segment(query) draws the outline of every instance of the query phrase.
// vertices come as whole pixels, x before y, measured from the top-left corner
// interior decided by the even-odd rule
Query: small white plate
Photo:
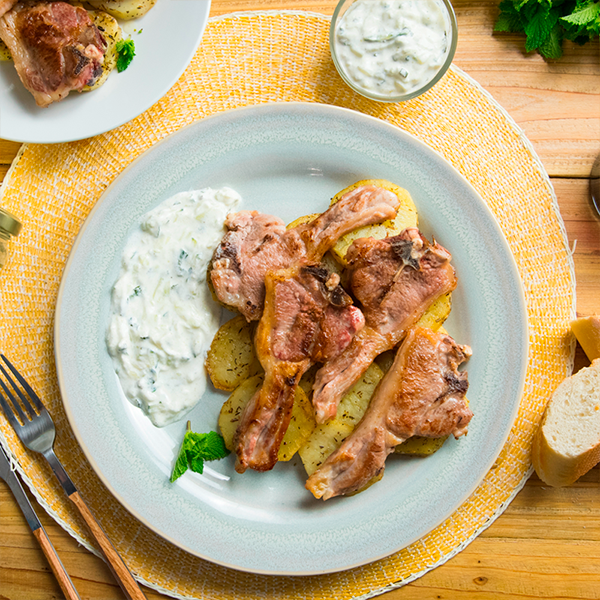
[[[40,143],[57,143],[85,139],[111,130],[136,117],[162,98],[182,74],[198,47],[209,16],[210,0],[159,0],[153,8],[141,18],[121,23],[126,38],[129,34],[136,45],[136,55],[128,68],[122,73],[112,72],[105,84],[95,91],[81,94],[73,92],[62,101],[43,108],[37,106],[32,96],[22,85],[12,62],[0,62],[0,138],[21,142]]]
[[[247,571],[276,574],[318,574],[351,568],[389,555],[428,533],[456,510],[484,478],[506,440],[519,405],[527,362],[527,327],[525,306],[519,275],[507,243],[486,204],[461,175],[439,155],[412,136],[383,121],[345,109],[314,104],[279,103],[229,111],[197,122],[156,145],[123,172],[98,202],[82,228],[65,269],[56,309],[55,352],[62,398],[74,433],[97,474],[120,502],[143,523],[179,547],[216,563]],[[123,247],[143,214],[178,191],[229,185],[242,194],[243,207],[278,215],[288,222],[299,216],[325,210],[333,194],[362,178],[386,178],[409,190],[419,211],[421,229],[451,251],[459,279],[447,328],[459,343],[471,344],[474,355],[468,363],[470,404],[475,414],[467,437],[448,441],[436,454],[423,460],[389,456],[384,478],[360,495],[318,502],[304,487],[306,476],[299,460],[278,464],[271,472],[236,474],[233,457],[207,465],[203,476],[188,472],[174,485],[168,480],[185,428],[185,421],[159,430],[123,397],[105,343],[111,289],[118,275]],[[190,415],[194,432],[214,430],[225,394],[210,388]]]

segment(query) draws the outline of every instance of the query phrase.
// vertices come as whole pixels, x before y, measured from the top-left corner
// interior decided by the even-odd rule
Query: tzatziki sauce
[[[208,383],[204,365],[205,355],[218,328],[221,310],[212,297],[206,281],[207,269],[214,250],[225,233],[224,222],[228,213],[237,210],[241,200],[239,194],[230,188],[207,189],[180,193],[165,201],[142,218],[141,225],[130,237],[123,252],[120,275],[112,290],[111,311],[107,334],[107,346],[127,400],[144,410],[155,426],[162,427],[179,420],[198,403]]]
[[[451,45],[452,28],[447,8],[441,0],[356,0],[343,15],[336,27],[334,34],[335,51],[338,63],[347,78],[358,88],[382,98],[393,98],[419,89],[433,79],[445,62]]]

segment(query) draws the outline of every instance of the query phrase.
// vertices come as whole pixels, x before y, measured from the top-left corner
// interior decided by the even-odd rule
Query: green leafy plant
[[[223,458],[230,454],[226,447],[222,436],[213,431],[206,433],[196,433],[192,431],[188,420],[186,432],[170,479],[171,483],[175,481],[189,469],[202,475],[205,461],[211,461]]]
[[[527,52],[537,50],[544,58],[555,59],[562,55],[562,45],[563,39],[571,40],[581,45],[599,36],[600,32],[600,0],[502,0],[499,5],[500,11],[494,30],[502,32],[524,33],[526,37],[525,48]]]
[[[131,39],[127,39],[125,40],[119,40],[116,45],[116,49],[117,55],[116,64],[118,72],[125,71],[135,56],[135,42]]]

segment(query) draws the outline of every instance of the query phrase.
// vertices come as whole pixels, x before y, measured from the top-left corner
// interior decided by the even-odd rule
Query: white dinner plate
[[[113,70],[104,85],[92,92],[70,94],[62,101],[43,108],[37,106],[31,94],[22,85],[12,62],[0,62],[0,138],[21,142],[40,143],[57,143],[85,139],[113,129],[133,119],[162,98],[182,74],[196,51],[209,16],[210,0],[159,0],[147,14],[138,19],[121,22],[125,38],[130,35],[135,42],[136,56],[126,70],[121,73]]]
[[[55,351],[61,393],[70,423],[90,463],[111,492],[137,518],[172,543],[200,557],[241,570],[275,574],[315,574],[343,570],[387,556],[422,537],[454,512],[483,479],[507,439],[522,393],[527,357],[527,320],[521,284],[511,252],[491,212],[467,181],[439,155],[414,137],[385,122],[347,109],[315,104],[280,103],[230,111],[199,121],[157,144],[125,170],[100,199],[83,226],[69,258],[59,292],[55,326]],[[366,178],[386,178],[408,189],[417,205],[421,230],[451,251],[459,280],[447,328],[459,343],[471,345],[474,354],[468,363],[470,405],[474,413],[467,437],[446,442],[440,451],[425,459],[390,456],[383,479],[359,495],[320,502],[304,488],[306,476],[299,460],[278,464],[271,472],[236,474],[233,456],[208,464],[202,476],[189,472],[173,485],[168,480],[185,428],[185,420],[160,430],[124,398],[105,345],[111,288],[117,278],[123,247],[145,213],[177,192],[205,187],[231,186],[242,195],[244,207],[278,215],[288,222],[299,216],[327,209],[330,197],[351,183]],[[214,430],[225,394],[210,388],[190,415],[194,432]]]

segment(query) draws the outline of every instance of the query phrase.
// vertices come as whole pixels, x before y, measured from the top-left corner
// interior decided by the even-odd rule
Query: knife
[[[4,480],[8,485],[12,492],[44,554],[65,596],[69,600],[81,600],[81,599],[59,557],[47,534],[35,512],[16,474],[12,468],[11,463],[2,446],[0,444],[0,478]]]

